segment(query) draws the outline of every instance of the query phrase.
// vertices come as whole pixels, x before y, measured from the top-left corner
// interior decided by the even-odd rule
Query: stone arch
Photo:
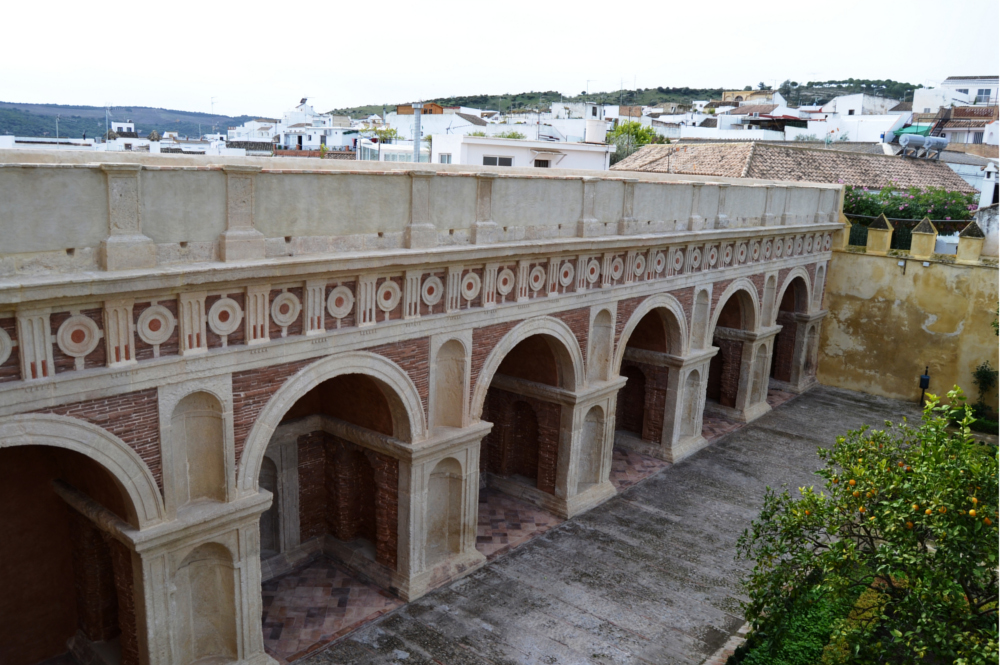
[[[171,606],[178,630],[175,636],[176,661],[185,665],[208,658],[235,659],[238,655],[237,601],[237,572],[230,549],[224,545],[212,542],[203,544],[192,549],[179,564],[173,574]]]
[[[133,526],[142,529],[162,521],[165,515],[163,502],[157,485],[150,470],[136,452],[127,446],[122,440],[100,427],[72,417],[44,414],[23,414],[0,419],[0,448],[20,446],[49,446],[69,449],[95,460],[115,478],[130,500],[130,508],[134,513]]]
[[[788,288],[790,288],[796,277],[801,278],[804,291],[801,295],[797,294],[795,304],[795,311],[807,314],[810,310],[810,304],[812,301],[812,290],[810,277],[807,271],[801,266],[796,266],[789,271],[779,289],[775,300],[776,306],[774,307],[772,320],[768,324],[773,325],[782,301]]]
[[[674,355],[686,355],[688,347],[688,336],[686,318],[683,308],[676,298],[668,294],[659,294],[650,297],[643,301],[634,311],[625,325],[619,338],[614,367],[616,373],[620,371],[621,366],[628,340],[641,320],[652,311],[659,310],[664,322],[667,338],[668,352]]]
[[[356,351],[329,356],[303,368],[280,388],[261,411],[247,438],[239,465],[239,490],[247,494],[256,491],[263,456],[274,432],[284,415],[300,398],[325,381],[347,374],[361,374],[374,379],[387,399],[392,413],[395,438],[408,442],[420,441],[428,435],[422,401],[416,386],[403,369],[385,357],[370,352]]]
[[[601,407],[595,405],[589,409],[584,418],[583,423],[580,449],[577,464],[577,482],[576,493],[580,493],[592,486],[599,484],[602,479],[602,471],[604,447],[605,416],[604,411]]]
[[[730,299],[734,296],[742,299],[742,330],[757,331],[760,324],[760,303],[756,286],[749,280],[745,278],[738,278],[728,285],[719,298],[711,319],[710,331],[714,332],[718,323],[719,316]]]
[[[548,341],[556,359],[559,375],[559,387],[576,392],[585,376],[583,357],[578,341],[570,328],[563,322],[550,317],[541,317],[527,320],[516,326],[502,338],[487,358],[477,378],[470,409],[472,420],[478,420],[481,416],[487,393],[494,376],[503,360],[517,344],[535,335],[541,335]]]
[[[465,377],[468,363],[468,353],[464,344],[459,339],[450,339],[438,348],[434,358],[434,379],[431,388],[431,427],[443,426],[459,428],[464,426],[465,400],[467,393]]]
[[[463,519],[462,510],[463,496],[462,492],[463,472],[461,463],[456,458],[446,458],[435,465],[428,478],[426,557],[427,564],[431,566],[462,551],[462,527]]]
[[[178,507],[201,500],[227,501],[228,496],[227,467],[225,439],[225,411],[222,401],[212,393],[198,390],[190,393],[179,400],[172,412],[170,425],[173,468],[174,490]]]
[[[594,316],[588,341],[587,366],[587,383],[611,380],[611,368],[614,338],[614,316],[610,310],[603,308]]]

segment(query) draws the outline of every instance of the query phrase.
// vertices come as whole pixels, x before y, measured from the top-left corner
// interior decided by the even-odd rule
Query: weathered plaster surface
[[[822,329],[818,374],[820,383],[906,400],[920,399],[919,376],[929,366],[930,392],[942,395],[957,383],[973,402],[979,395],[971,379],[974,368],[985,360],[998,367],[998,340],[991,325],[998,305],[998,272],[995,265],[966,266],[932,260],[925,267],[922,261],[896,256],[874,256],[861,253],[834,251],[828,272],[825,307],[830,312]],[[988,400],[994,410],[998,407],[995,390]]]

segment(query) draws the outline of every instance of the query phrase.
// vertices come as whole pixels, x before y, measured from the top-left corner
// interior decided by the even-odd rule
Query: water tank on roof
[[[585,137],[585,142],[590,143],[604,143],[606,139],[606,134],[607,130],[605,121],[601,120],[586,120]]]
[[[935,157],[939,156],[941,151],[948,145],[948,139],[944,137],[928,136],[924,136],[916,134],[905,134],[899,137],[899,143],[903,148],[903,156],[917,156],[918,151],[922,149],[925,151],[922,157],[928,158],[933,152]]]

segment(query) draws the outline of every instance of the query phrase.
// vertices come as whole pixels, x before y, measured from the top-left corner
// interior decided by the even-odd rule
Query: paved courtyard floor
[[[785,404],[786,394],[768,396],[772,406],[783,405],[749,425],[717,434],[720,438],[696,455],[673,466],[616,450],[613,479],[620,493],[599,507],[565,522],[546,523],[544,530],[525,525],[524,516],[495,496],[484,498],[494,515],[480,524],[480,537],[488,536],[495,558],[470,576],[392,611],[393,603],[385,603],[385,614],[322,650],[295,661],[297,665],[356,664],[423,664],[603,663],[700,664],[741,627],[739,579],[748,564],[733,560],[736,539],[757,513],[766,486],[792,488],[816,482],[817,449],[851,427],[919,416],[915,405],[819,386]],[[532,539],[512,551],[496,537],[511,524],[519,542],[525,534]]]

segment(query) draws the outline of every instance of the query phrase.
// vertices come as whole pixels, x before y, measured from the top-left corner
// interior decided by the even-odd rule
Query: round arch
[[[427,430],[422,401],[416,386],[404,370],[387,358],[370,352],[356,351],[329,356],[303,368],[284,383],[263,408],[247,437],[238,466],[238,487],[241,492],[255,492],[264,454],[274,431],[287,411],[304,395],[325,381],[347,374],[360,374],[373,378],[389,388],[393,394],[385,394],[392,413],[394,426],[398,427],[397,438],[409,443],[426,438]]]
[[[46,414],[23,414],[0,419],[0,448],[23,446],[47,446],[67,449],[84,455],[96,461],[115,478],[128,495],[140,530],[164,520],[164,507],[158,487],[149,469],[139,455],[120,439],[106,430],[90,423],[72,417]]]
[[[751,331],[758,331],[760,324],[760,300],[756,286],[748,278],[738,278],[728,285],[719,298],[711,319],[709,339],[713,336],[717,325],[719,316],[729,299],[740,291],[745,292],[750,299],[752,304],[750,313],[744,309],[744,317],[749,316],[750,320],[744,320],[744,328]]]
[[[534,335],[545,335],[558,341],[568,357],[560,359],[557,353],[557,362],[561,361],[563,372],[569,368],[571,376],[567,376],[567,382],[574,391],[578,389],[585,377],[583,357],[577,340],[571,329],[564,322],[551,317],[540,317],[527,320],[516,326],[503,337],[490,353],[479,373],[470,406],[471,421],[478,420],[482,413],[488,389],[495,373],[503,360],[518,343]]]
[[[778,309],[786,291],[790,286],[796,277],[800,277],[805,285],[805,300],[803,313],[809,313],[812,308],[812,288],[810,276],[803,266],[796,266],[789,271],[779,288],[776,295],[775,304],[772,311],[775,318],[777,317]],[[773,326],[773,321],[767,323]]]
[[[690,343],[686,318],[682,305],[674,296],[667,294],[657,294],[645,299],[634,311],[622,331],[615,353],[612,376],[617,376],[620,372],[626,346],[628,340],[641,320],[649,313],[657,309],[662,309],[671,314],[676,324],[676,329],[667,328],[668,343],[671,349],[678,349],[678,355],[686,355],[689,349]]]

